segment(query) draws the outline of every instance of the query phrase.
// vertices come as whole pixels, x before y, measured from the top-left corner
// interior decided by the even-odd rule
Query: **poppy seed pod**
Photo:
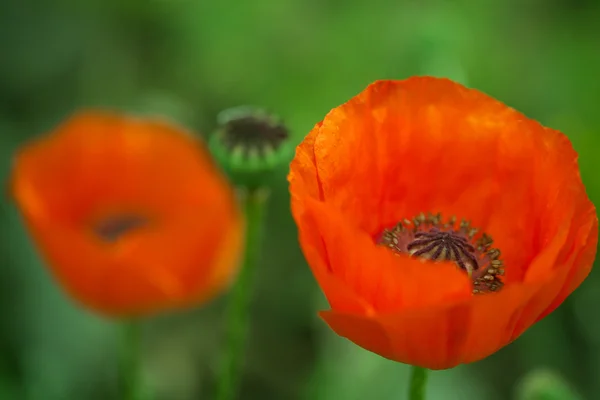
[[[279,167],[289,163],[293,150],[289,140],[289,132],[281,119],[257,107],[241,106],[222,111],[218,117],[218,128],[208,141],[211,151],[235,184],[241,187],[253,190],[260,188],[269,188],[272,184],[272,177]]]

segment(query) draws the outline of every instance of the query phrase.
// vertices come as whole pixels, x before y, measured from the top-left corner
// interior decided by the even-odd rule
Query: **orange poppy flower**
[[[229,284],[236,271],[242,245],[242,218],[232,189],[199,142],[179,128],[160,121],[136,119],[103,112],[86,112],[72,117],[51,134],[33,141],[17,153],[12,179],[12,191],[29,230],[41,252],[64,289],[76,299],[93,310],[112,316],[135,316],[198,303],[209,299]]]
[[[432,369],[443,369],[479,360],[502,348],[558,306],[589,274],[597,248],[598,224],[594,206],[588,198],[580,178],[575,153],[568,139],[561,133],[544,127],[492,98],[445,79],[421,77],[400,81],[378,81],[342,106],[333,109],[298,146],[289,177],[293,216],[299,228],[299,240],[307,260],[332,309],[319,314],[336,333],[385,358]]]

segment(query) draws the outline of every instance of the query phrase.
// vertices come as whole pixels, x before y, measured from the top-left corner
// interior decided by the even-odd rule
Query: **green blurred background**
[[[580,154],[582,174],[592,200],[600,201],[600,179],[597,175],[600,119],[600,3],[593,0],[402,1],[396,0],[265,0],[243,1],[221,0],[80,0],[2,0],[0,7],[0,169],[5,185],[14,149],[32,136],[48,131],[79,107],[99,106],[134,112],[164,114],[199,132],[212,132],[218,111],[242,104],[262,105],[286,118],[296,143],[333,107],[345,101],[375,80],[425,74],[449,77],[486,92],[534,118],[569,135]],[[241,399],[405,399],[408,367],[375,356],[334,335],[315,314],[327,305],[302,257],[290,213],[285,170],[281,170],[270,208],[268,230],[252,310],[252,322]],[[13,206],[3,196],[0,219],[0,400],[108,400],[117,398],[116,371],[117,326],[76,307],[57,288],[36,253]],[[522,377],[548,369],[563,377],[585,399],[600,399],[600,274],[596,271],[556,312],[526,332],[519,340],[482,362],[431,374],[429,400],[518,399]],[[209,399],[214,388],[226,296],[204,308],[152,318],[145,326],[143,374],[158,400]]]

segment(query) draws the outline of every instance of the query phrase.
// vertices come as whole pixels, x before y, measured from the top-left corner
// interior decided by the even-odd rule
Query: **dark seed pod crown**
[[[247,106],[243,106],[225,110],[218,115],[218,127],[209,142],[212,153],[237,185],[252,189],[264,186],[269,186],[270,176],[279,166],[288,163],[292,153],[289,138],[289,131],[280,118],[268,113],[263,109]]]

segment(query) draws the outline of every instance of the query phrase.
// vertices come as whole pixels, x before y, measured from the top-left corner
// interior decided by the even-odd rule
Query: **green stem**
[[[253,280],[262,239],[264,224],[265,208],[268,198],[268,192],[261,190],[247,192],[244,202],[244,210],[246,218],[246,244],[243,265],[237,280],[231,292],[228,313],[228,330],[226,340],[226,347],[223,353],[220,376],[217,389],[217,400],[231,400],[236,398],[240,377],[240,371],[244,353],[249,322],[249,310]]]
[[[410,386],[409,396],[409,400],[425,400],[425,392],[427,380],[428,370],[424,368],[413,366],[411,371]]]
[[[125,321],[122,325],[120,360],[120,378],[121,400],[141,400],[140,362],[141,333],[139,323],[134,321]]]

